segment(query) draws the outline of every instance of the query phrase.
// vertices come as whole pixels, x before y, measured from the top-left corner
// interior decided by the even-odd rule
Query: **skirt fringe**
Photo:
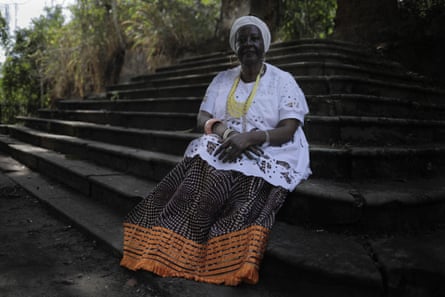
[[[161,227],[145,228],[136,225],[125,223],[124,228],[124,256],[121,261],[121,265],[133,270],[145,269],[163,277],[180,277],[197,281],[234,286],[242,282],[256,284],[259,279],[259,266],[266,246],[269,229],[259,226],[253,226],[240,231],[213,238],[204,244],[198,244],[179,235],[170,230]]]

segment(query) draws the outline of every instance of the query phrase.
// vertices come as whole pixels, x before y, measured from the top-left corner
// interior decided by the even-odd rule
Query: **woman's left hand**
[[[255,159],[262,155],[263,152],[258,145],[252,145],[249,139],[248,133],[236,133],[226,139],[217,149],[214,154],[215,156],[219,155],[219,159],[224,163],[229,162],[234,162],[238,159],[244,154],[247,158],[251,159]]]

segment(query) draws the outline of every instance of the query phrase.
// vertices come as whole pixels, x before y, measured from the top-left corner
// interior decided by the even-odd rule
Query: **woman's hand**
[[[247,158],[251,159],[255,159],[262,155],[263,153],[259,146],[253,144],[250,137],[249,138],[249,133],[243,133],[233,132],[217,149],[214,154],[215,156],[219,155],[219,159],[224,163],[229,162],[234,162],[238,159],[244,154]]]

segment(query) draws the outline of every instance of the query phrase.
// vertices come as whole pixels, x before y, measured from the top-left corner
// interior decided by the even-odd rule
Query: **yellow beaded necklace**
[[[252,103],[258,88],[261,75],[263,71],[264,64],[263,64],[258,74],[253,88],[246,101],[244,102],[237,102],[234,95],[240,80],[240,75],[238,75],[233,84],[228,96],[226,107],[227,112],[231,116],[235,118],[240,118],[245,116],[250,107]]]

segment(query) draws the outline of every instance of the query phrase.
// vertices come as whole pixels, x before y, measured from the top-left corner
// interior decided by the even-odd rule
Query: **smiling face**
[[[264,52],[264,43],[262,35],[260,30],[256,26],[252,25],[247,25],[240,28],[237,32],[235,37],[235,41],[236,53],[242,65],[251,65],[263,62]]]

